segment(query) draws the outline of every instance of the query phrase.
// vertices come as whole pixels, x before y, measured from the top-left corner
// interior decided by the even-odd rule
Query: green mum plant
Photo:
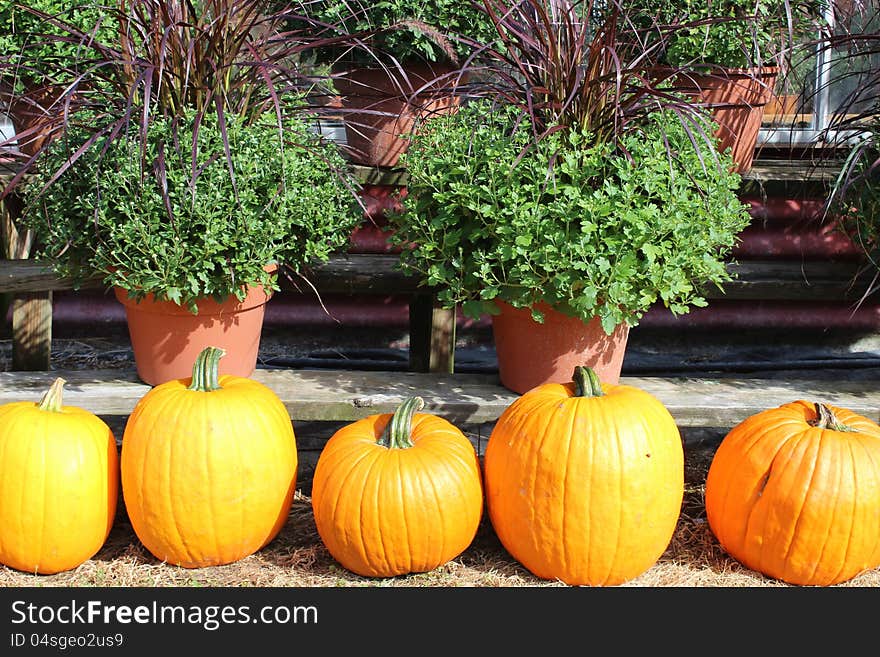
[[[138,134],[110,142],[106,154],[92,148],[43,192],[51,174],[85,142],[88,133],[72,129],[52,143],[39,170],[23,187],[28,223],[41,238],[38,255],[54,263],[55,271],[79,284],[97,275],[105,284],[125,288],[135,300],[151,293],[157,298],[188,306],[195,313],[197,300],[209,296],[219,301],[232,295],[244,299],[244,283],[278,290],[277,277],[266,272],[266,265],[279,264],[298,272],[327,259],[331,253],[348,245],[350,234],[362,216],[349,188],[355,184],[339,176],[345,162],[334,147],[320,140],[301,119],[287,118],[282,132],[270,118],[250,125],[231,115],[222,131],[215,116],[205,116],[196,132],[194,111],[189,111],[182,123],[159,117],[150,123],[143,152]],[[143,161],[152,163],[152,171],[143,169]]]
[[[729,280],[725,259],[751,217],[736,195],[741,178],[733,172],[730,152],[720,153],[704,107],[675,93],[666,80],[653,77],[658,54],[636,25],[628,3],[557,0],[481,0],[480,5],[497,28],[499,47],[486,49],[463,70],[474,73],[473,81],[459,88],[466,102],[457,114],[430,118],[413,137],[404,161],[409,176],[402,211],[390,217],[403,269],[419,276],[448,308],[458,304],[470,318],[497,312],[496,299],[527,309],[540,321],[539,301],[586,322],[597,315],[608,334],[620,323],[635,325],[646,310],[659,300],[677,314],[704,303],[703,286]]]
[[[624,135],[618,149],[576,129],[556,132],[524,152],[530,133],[515,129],[517,114],[513,108],[503,112],[476,101],[452,116],[435,118],[414,139],[405,158],[408,174],[408,196],[403,212],[392,216],[396,242],[402,247],[402,265],[438,290],[438,299],[448,307],[460,304],[465,315],[475,318],[495,311],[495,298],[517,307],[531,308],[542,301],[566,314],[587,320],[599,315],[608,334],[621,322],[634,326],[649,307],[660,301],[677,314],[705,304],[704,285],[730,280],[723,260],[750,219],[745,207],[736,197],[740,177],[723,167],[706,166],[707,154],[701,154],[675,118],[663,112],[653,113],[640,130]]]

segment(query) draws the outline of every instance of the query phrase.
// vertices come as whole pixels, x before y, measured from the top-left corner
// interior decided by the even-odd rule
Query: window
[[[869,82],[877,82],[880,63],[880,1],[851,0],[836,3],[837,11],[827,8],[825,17],[834,35],[834,48],[817,38],[811,45],[803,44],[799,53],[794,54],[791,70],[780,77],[775,98],[765,110],[765,121],[759,136],[759,143],[768,146],[804,146],[815,144],[839,143],[846,135],[837,130],[829,131],[851,116],[864,113],[876,105],[877,92]]]

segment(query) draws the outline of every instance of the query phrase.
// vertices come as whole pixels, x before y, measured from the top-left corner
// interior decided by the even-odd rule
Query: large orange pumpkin
[[[500,416],[488,440],[484,461],[487,507],[494,530],[509,553],[537,577],[577,585],[617,585],[637,576],[653,565],[667,548],[679,519],[684,490],[684,462],[682,442],[676,423],[664,405],[649,393],[633,386],[601,383],[593,370],[577,366],[571,384],[549,383],[533,388],[514,401]]]
[[[319,456],[313,479],[312,503],[317,530],[328,551],[339,563],[352,572],[368,577],[386,577],[432,570],[448,562],[466,549],[474,538],[482,516],[483,504],[482,482],[479,461],[473,446],[458,428],[443,418],[419,412],[425,402],[419,397],[410,397],[403,402],[394,414],[375,414],[342,427],[326,443]]]
[[[0,562],[12,568],[37,574],[52,574],[74,568],[96,554],[105,542],[112,527],[117,509],[119,478],[119,462],[116,442],[111,430],[100,418],[81,408],[63,405],[63,378],[56,378],[40,402],[12,402],[0,406]]]
[[[172,380],[154,387],[139,400],[126,424],[122,442],[121,467],[123,499],[134,530],[143,545],[159,560],[189,568],[226,564],[254,553],[273,539],[287,520],[295,489],[297,469],[297,453],[293,425],[285,406],[272,390],[257,381],[233,375],[218,375],[218,363],[225,351],[209,346],[198,355],[191,378]]]
[[[880,566],[880,425],[845,408],[799,400],[751,416],[733,428],[720,443],[708,471],[705,489],[705,505],[710,528],[726,552],[750,569],[795,585],[831,585],[850,579],[861,572]]]

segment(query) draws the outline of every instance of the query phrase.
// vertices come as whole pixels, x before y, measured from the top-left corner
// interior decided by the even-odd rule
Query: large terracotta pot
[[[620,376],[629,330],[626,324],[619,325],[610,335],[605,333],[598,318],[586,322],[563,314],[544,304],[539,304],[538,309],[544,313],[544,323],[538,323],[532,319],[530,310],[515,308],[504,302],[496,301],[501,313],[492,316],[492,326],[500,379],[503,386],[521,395],[535,386],[548,382],[569,383],[576,366],[590,366],[604,383],[617,384]]]
[[[420,63],[407,65],[405,77],[399,71],[376,68],[352,68],[336,71],[335,84],[339,94],[351,162],[368,166],[395,167],[409,143],[405,136],[412,133],[417,123],[434,115],[453,111],[459,104],[459,99],[448,91],[429,87],[415,95],[423,86],[454,69],[450,65]]]
[[[730,148],[736,171],[743,174],[751,169],[759,131],[761,127],[766,105],[770,102],[778,76],[778,67],[723,69],[710,74],[682,76],[675,84],[686,92],[698,93],[701,101],[709,106],[712,117],[720,125],[716,135],[719,139],[719,149],[723,151]]]
[[[191,377],[193,364],[201,351],[208,346],[222,347],[227,353],[220,361],[220,373],[248,377],[255,370],[263,323],[265,306],[272,294],[261,286],[251,287],[243,302],[232,296],[221,304],[210,298],[198,301],[198,313],[194,315],[187,308],[168,301],[156,301],[151,294],[138,302],[129,297],[126,290],[116,287],[114,291],[117,299],[124,307],[138,375],[145,383],[155,386],[168,380]]]

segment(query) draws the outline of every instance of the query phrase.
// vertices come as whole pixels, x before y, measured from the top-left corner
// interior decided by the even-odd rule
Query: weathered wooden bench
[[[294,422],[350,422],[372,414],[393,412],[401,401],[412,394],[425,399],[425,412],[433,412],[461,425],[477,425],[494,422],[519,395],[501,387],[496,375],[335,370],[329,369],[299,370],[257,368],[252,378],[272,388],[283,402]],[[772,379],[728,377],[643,377],[623,376],[619,382],[642,388],[662,401],[681,427],[721,427],[732,426],[758,411],[800,399],[845,406],[880,422],[880,385],[862,380],[811,378]],[[54,370],[50,372],[0,372],[0,404],[15,401],[37,401],[54,378],[61,377],[66,380],[64,396],[65,404],[76,405],[102,416],[127,416],[150,387],[139,380],[134,371],[108,369],[104,370]]]

